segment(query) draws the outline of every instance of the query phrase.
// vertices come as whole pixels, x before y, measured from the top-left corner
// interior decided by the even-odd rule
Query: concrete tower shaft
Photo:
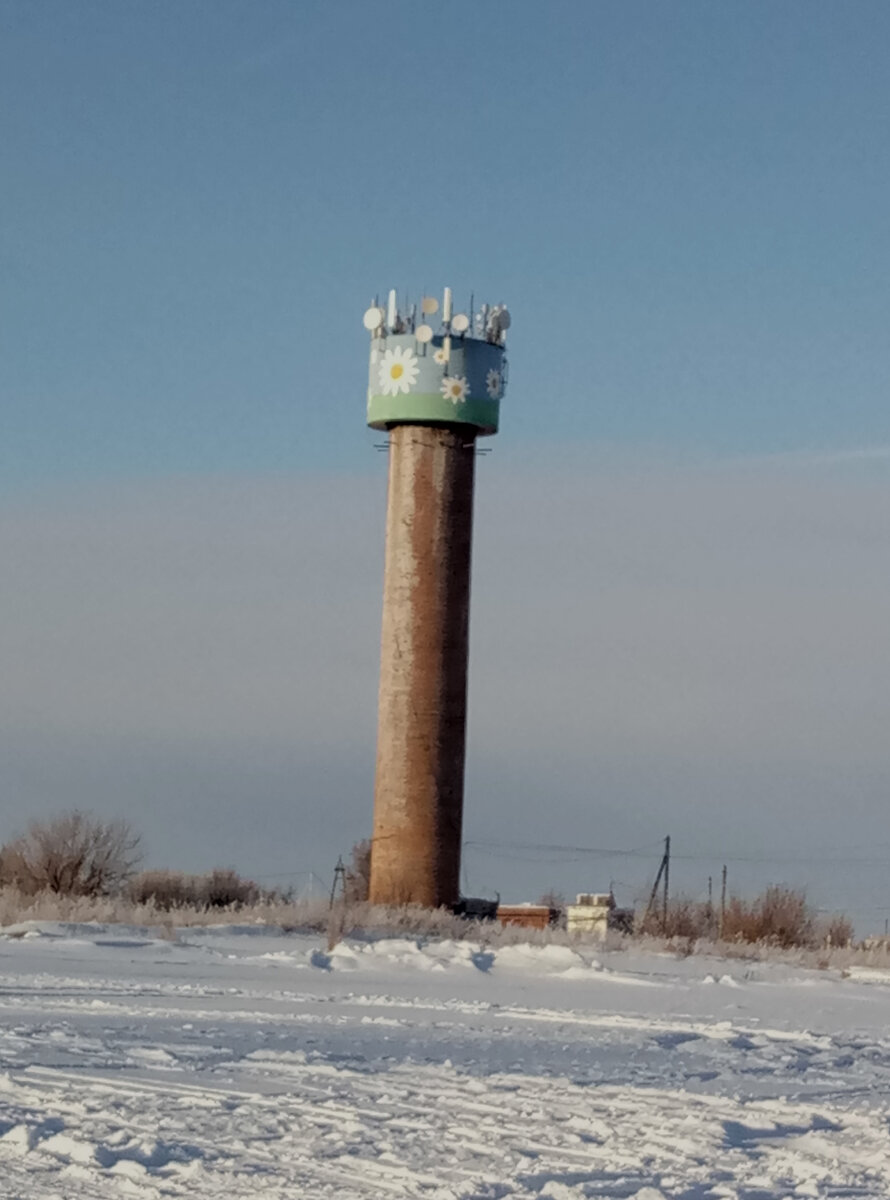
[[[370,892],[371,902],[385,904],[417,903],[432,907],[458,900],[462,823],[475,444],[475,429],[467,425],[431,426],[411,424],[391,428],[390,445],[378,738]]]

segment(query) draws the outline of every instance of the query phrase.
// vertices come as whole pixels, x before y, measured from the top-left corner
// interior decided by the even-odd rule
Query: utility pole
[[[670,836],[665,838],[665,851],[662,857],[649,898],[643,920],[644,926],[655,906],[660,883],[664,877],[662,912],[662,932],[666,928],[667,916],[668,886],[668,879],[670,852]]]
[[[335,869],[330,898],[329,908],[333,908],[339,881],[341,891],[341,896],[345,901],[346,893],[346,869],[341,856],[339,856]]]
[[[708,929],[709,938],[713,936],[713,918],[714,914],[713,905],[713,878],[709,874],[708,881],[708,907],[707,911]]]
[[[721,906],[719,933],[722,940],[724,930],[724,926],[726,906],[727,880],[727,867],[725,863],[722,868]]]

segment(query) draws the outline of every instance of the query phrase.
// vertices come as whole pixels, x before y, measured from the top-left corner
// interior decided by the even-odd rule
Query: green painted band
[[[385,430],[389,425],[397,423],[414,423],[421,424],[429,422],[472,425],[487,435],[497,432],[500,400],[469,398],[463,402],[456,404],[437,393],[419,393],[396,396],[372,395],[368,398],[367,422],[370,427]]]

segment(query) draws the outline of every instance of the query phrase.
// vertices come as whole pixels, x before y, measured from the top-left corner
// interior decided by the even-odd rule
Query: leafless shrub
[[[146,870],[134,876],[127,885],[126,894],[129,900],[136,904],[152,904],[159,909],[166,911],[187,906],[198,906],[198,890],[201,877],[168,870]]]
[[[669,901],[666,915],[660,907],[645,914],[635,926],[641,934],[649,936],[659,936],[671,939],[696,939],[713,936],[714,930],[713,912],[708,904],[695,901],[682,897],[677,897]]]
[[[823,923],[819,931],[821,938],[829,948],[849,947],[852,943],[854,934],[854,928],[851,921],[843,914],[833,914],[828,918],[827,922]]]
[[[803,891],[775,885],[767,888],[765,892],[751,901],[745,901],[737,897],[730,897],[722,925],[723,941],[762,942],[781,947],[807,947],[815,945],[818,941],[814,914]]]
[[[14,886],[25,894],[47,891],[59,895],[96,897],[108,894],[121,886],[131,874],[140,857],[138,850],[139,837],[126,821],[118,819],[104,821],[77,809],[48,820],[32,822],[25,834],[7,845],[0,852],[0,884]]]
[[[848,945],[853,939],[853,926],[845,916],[837,915],[820,924],[803,891],[780,886],[771,886],[750,901],[733,895],[727,903],[722,925],[721,942],[746,945],[763,944],[785,948]],[[714,942],[720,935],[718,916],[710,904],[679,897],[669,901],[666,916],[660,906],[645,915],[635,926],[642,937],[668,939],[673,949],[681,949],[687,954],[689,939]]]
[[[211,872],[199,875],[163,870],[148,870],[134,877],[127,886],[127,896],[135,903],[150,903],[159,909],[167,911],[187,907],[198,909],[224,908],[235,909],[265,901],[269,902],[279,898],[275,892],[264,892],[253,881],[243,878],[232,868],[216,868]]]
[[[544,892],[538,900],[538,905],[545,906],[561,915],[565,913],[566,907],[566,898],[564,894],[553,888]]]
[[[345,886],[345,899],[348,904],[367,902],[369,896],[371,853],[372,844],[369,838],[353,844],[349,865],[346,869]]]
[[[241,878],[233,868],[216,868],[204,877],[203,902],[210,908],[232,907],[236,908],[255,903],[260,899],[260,890],[254,882]]]
[[[26,886],[26,871],[21,851],[17,841],[0,847],[0,886],[7,888],[14,888],[22,892]]]

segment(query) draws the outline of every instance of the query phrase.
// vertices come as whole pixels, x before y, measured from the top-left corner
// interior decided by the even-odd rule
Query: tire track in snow
[[[232,1172],[244,1177],[240,1197],[293,1186],[333,1189],[359,1198],[382,1194],[421,1196],[442,1185],[458,1197],[509,1183],[515,1196],[536,1196],[546,1179],[574,1180],[571,1186],[660,1183],[676,1174],[711,1191],[730,1175],[737,1183],[771,1179],[775,1194],[802,1174],[801,1139],[812,1167],[835,1178],[824,1179],[826,1196],[854,1186],[864,1196],[883,1196],[890,1181],[888,1171],[866,1165],[890,1161],[886,1134],[876,1138],[878,1123],[860,1118],[845,1127],[856,1135],[853,1147],[833,1136],[845,1130],[819,1108],[773,1102],[741,1105],[720,1098],[684,1097],[682,1122],[670,1119],[678,1096],[652,1089],[575,1087],[563,1081],[518,1076],[477,1078],[455,1072],[401,1067],[374,1077],[345,1069],[321,1076],[291,1063],[278,1094],[158,1080],[114,1079],[102,1074],[34,1069],[11,1076],[6,1086],[43,1119],[48,1106],[61,1115],[64,1135],[76,1146],[98,1148],[94,1167],[85,1152],[78,1168],[127,1191],[135,1182],[127,1175],[116,1181],[107,1164],[119,1165],[106,1143],[125,1132],[132,1138],[150,1138],[158,1134],[144,1103],[152,1096],[158,1110],[187,1109],[177,1115],[193,1161],[200,1164],[201,1195],[225,1196]],[[166,1162],[142,1186],[168,1196],[193,1195],[197,1178],[177,1179],[183,1165]],[[270,1131],[261,1129],[262,1114],[274,1116],[278,1135],[269,1148]],[[101,1100],[91,1117],[84,1109],[88,1099]],[[783,1163],[784,1176],[770,1171],[770,1159]],[[735,1144],[727,1144],[727,1128],[734,1130]],[[27,1153],[41,1154],[39,1138]],[[114,1098],[113,1118],[107,1111],[108,1097]]]
[[[879,1039],[816,1034],[733,1021],[499,1004],[456,996],[400,996],[246,986],[232,965],[231,988],[156,978],[129,984],[92,978],[72,982],[69,962],[64,980],[45,975],[31,991],[7,981],[0,1009],[19,1023],[0,1035],[0,1052],[13,1069],[0,1082],[0,1174],[4,1200],[194,1197],[218,1200],[416,1197],[431,1200],[524,1200],[539,1196],[631,1197],[644,1186],[683,1200],[781,1200],[790,1195],[884,1197],[890,1194],[890,1153],[884,1106],[857,1111],[848,1104],[838,1063],[849,1051],[873,1083],[887,1079],[887,1046]],[[744,1099],[748,1071],[763,1071],[772,1084],[814,1070],[838,1086],[840,1100]],[[696,1094],[666,1085],[686,1055],[719,1072],[719,1094]],[[599,1059],[610,1078],[574,1083],[567,1063],[580,1051]],[[456,1065],[413,1060],[435,1038],[456,1049]],[[460,992],[462,978],[446,974],[438,986]],[[558,994],[576,1004],[583,993],[573,986]],[[513,1066],[494,1070],[494,1049]]]

